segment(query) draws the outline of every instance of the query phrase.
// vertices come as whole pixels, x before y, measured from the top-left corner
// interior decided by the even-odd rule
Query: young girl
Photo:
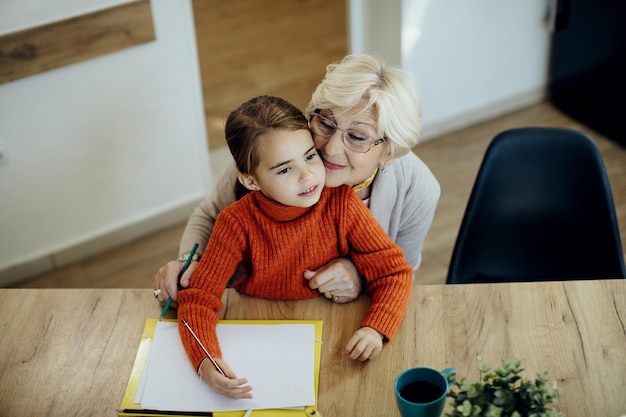
[[[228,145],[237,166],[239,182],[249,193],[222,211],[218,217],[209,244],[191,280],[189,288],[180,292],[178,314],[180,336],[192,363],[213,390],[223,395],[235,398],[253,398],[245,378],[237,378],[226,362],[221,359],[221,352],[216,335],[217,313],[222,307],[221,297],[238,264],[242,265],[245,275],[233,285],[238,291],[251,296],[280,300],[300,300],[318,297],[321,293],[310,288],[302,274],[304,270],[316,269],[332,259],[349,256],[365,278],[367,291],[371,294],[372,303],[361,325],[347,343],[346,351],[351,359],[363,361],[377,357],[385,343],[391,340],[403,318],[412,285],[412,267],[406,262],[402,250],[388,236],[353,190],[347,186],[324,188],[326,170],[316,150],[305,115],[287,101],[275,97],[261,96],[250,100],[228,115],[225,132]],[[217,372],[182,323],[183,319],[187,321],[224,370],[226,377]]]

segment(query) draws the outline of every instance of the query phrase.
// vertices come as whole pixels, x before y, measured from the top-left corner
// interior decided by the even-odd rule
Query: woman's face
[[[367,153],[359,153],[346,148],[342,138],[342,131],[348,128],[358,131],[375,140],[379,139],[376,131],[377,121],[371,108],[363,112],[363,103],[345,111],[335,113],[331,110],[322,110],[320,114],[336,123],[338,128],[331,137],[323,137],[313,134],[314,140],[326,169],[326,186],[335,187],[345,184],[352,186],[356,185],[370,177],[383,158],[387,153],[387,144],[383,143],[373,147]]]

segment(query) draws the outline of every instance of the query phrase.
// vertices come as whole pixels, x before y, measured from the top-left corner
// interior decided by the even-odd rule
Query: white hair
[[[421,108],[416,86],[410,74],[401,69],[387,66],[379,57],[364,55],[348,55],[340,63],[333,63],[327,66],[325,77],[315,90],[306,110],[307,117],[317,109],[323,110],[344,111],[365,102],[365,109],[372,109],[376,118],[378,134],[387,139],[390,156],[395,159],[407,153],[418,143],[421,126]]]

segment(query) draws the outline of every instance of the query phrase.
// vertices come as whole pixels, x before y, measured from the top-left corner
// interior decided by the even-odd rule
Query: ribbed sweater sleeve
[[[190,359],[196,370],[206,356],[197,343],[182,324],[182,319],[186,319],[190,326],[213,356],[221,358],[221,351],[216,334],[216,327],[218,320],[217,314],[222,307],[221,297],[229,280],[245,252],[246,244],[245,234],[241,226],[227,211],[223,211],[217,218],[214,230],[204,255],[192,276],[189,288],[179,292],[179,305],[178,309],[179,329],[181,339]]]
[[[401,248],[395,244],[373,217],[371,213],[351,189],[344,190],[344,196],[338,201],[343,201],[344,215],[340,217],[350,248],[350,255],[356,267],[366,280],[366,288],[372,299],[370,307],[361,325],[371,327],[385,336],[385,342],[390,341],[402,322],[406,309],[412,287],[412,266],[408,264]]]

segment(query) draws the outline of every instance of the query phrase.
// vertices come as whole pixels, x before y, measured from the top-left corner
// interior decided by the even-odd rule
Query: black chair
[[[620,278],[626,277],[622,248],[612,194],[600,152],[591,138],[581,132],[559,128],[521,128],[506,131],[497,135],[487,149],[468,203],[453,252],[447,278],[447,284],[497,282],[546,281],[577,279]]]

